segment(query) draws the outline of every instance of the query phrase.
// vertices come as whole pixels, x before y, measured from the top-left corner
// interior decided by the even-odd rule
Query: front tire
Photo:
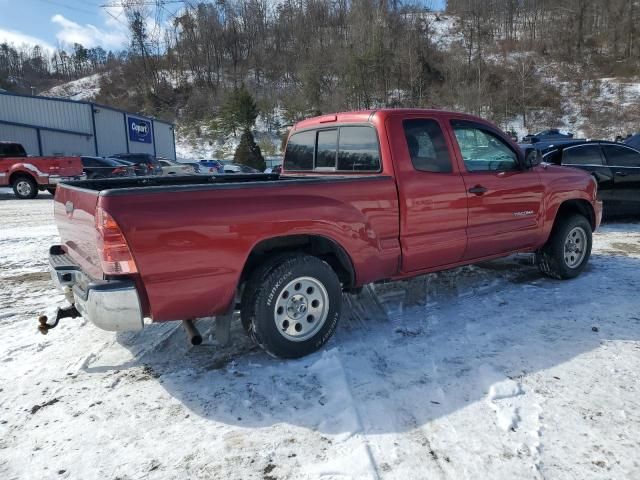
[[[285,358],[298,358],[309,354],[318,350],[328,341],[335,331],[341,312],[342,294],[340,281],[331,267],[325,261],[313,256],[301,254],[285,258],[281,256],[277,267],[270,262],[270,268],[256,270],[243,295],[242,312],[243,323],[251,338],[268,353],[276,357]]]
[[[25,176],[18,176],[13,182],[12,186],[15,196],[20,199],[32,199],[36,197],[38,193],[37,183],[31,177]]]
[[[592,232],[590,223],[583,215],[575,214],[560,219],[554,227],[550,237],[546,244],[537,254],[537,263],[542,273],[550,277],[558,279],[571,279],[579,275],[585,267],[589,259],[592,247]]]

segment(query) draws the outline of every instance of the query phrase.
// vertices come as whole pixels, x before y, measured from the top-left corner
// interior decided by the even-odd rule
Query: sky
[[[126,19],[118,0],[0,0],[0,43],[7,41],[17,46],[38,44],[50,50],[59,47],[68,47],[77,42],[88,48],[100,46],[107,50],[119,50],[129,43],[127,33]],[[167,1],[160,11],[160,17],[165,18],[183,7],[181,3],[174,0]],[[426,3],[435,8],[441,8],[445,0],[427,0]],[[155,12],[150,10],[150,22],[154,22]],[[105,8],[105,4],[113,6]]]
[[[29,45],[38,44],[48,49],[69,46],[75,43],[80,43],[87,47],[101,46],[107,50],[118,50],[128,44],[126,20],[121,8],[117,6],[103,9],[100,5],[117,3],[107,0],[0,0],[0,42],[6,41],[18,45],[25,44]]]

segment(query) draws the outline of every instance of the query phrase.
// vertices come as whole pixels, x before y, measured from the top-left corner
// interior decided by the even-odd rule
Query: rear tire
[[[255,271],[245,288],[242,303],[242,322],[252,340],[272,356],[283,358],[298,358],[309,354],[319,349],[328,341],[335,331],[341,312],[342,294],[340,281],[331,267],[324,261],[316,257],[303,254],[277,256]]]
[[[561,279],[567,279],[574,278],[580,274],[585,267],[589,259],[592,247],[592,232],[590,223],[583,215],[575,214],[559,219],[553,229],[550,237],[545,245],[537,254],[537,263],[542,273],[552,278]]]
[[[15,178],[12,184],[13,191],[17,198],[22,199],[32,199],[36,197],[38,193],[37,183],[31,177],[24,175]]]

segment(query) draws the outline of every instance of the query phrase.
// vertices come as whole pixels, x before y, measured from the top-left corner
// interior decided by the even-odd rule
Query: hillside
[[[275,17],[249,10],[228,10],[214,5],[187,11],[175,21],[184,28],[171,41],[168,53],[155,56],[133,49],[125,60],[110,63],[104,74],[93,74],[49,89],[42,94],[98,102],[176,122],[178,156],[185,158],[231,158],[239,138],[222,133],[218,127],[218,111],[234,86],[243,82],[253,94],[261,111],[255,130],[256,138],[268,155],[279,155],[281,128],[299,119],[324,112],[369,108],[404,106],[453,109],[478,114],[521,136],[547,128],[556,128],[573,132],[576,137],[612,139],[640,129],[640,71],[634,49],[618,37],[627,23],[615,30],[612,18],[602,17],[619,4],[613,2],[608,10],[589,0],[585,18],[599,19],[598,27],[589,23],[589,30],[576,31],[575,19],[564,10],[549,5],[542,13],[524,5],[510,14],[500,7],[505,1],[476,11],[450,1],[448,12],[430,12],[423,9],[367,10],[365,0],[348,7],[324,3],[316,5],[323,11],[313,11],[311,6],[287,5]],[[263,36],[249,29],[240,37],[220,21],[230,15],[247,26],[253,22],[263,26]],[[544,40],[551,37],[565,42],[565,49],[558,43]],[[236,44],[220,44],[220,37]]]

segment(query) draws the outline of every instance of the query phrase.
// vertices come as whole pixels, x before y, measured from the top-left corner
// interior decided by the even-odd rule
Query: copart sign
[[[129,137],[130,141],[145,143],[152,143],[152,127],[150,121],[137,118],[129,116],[127,118]]]

